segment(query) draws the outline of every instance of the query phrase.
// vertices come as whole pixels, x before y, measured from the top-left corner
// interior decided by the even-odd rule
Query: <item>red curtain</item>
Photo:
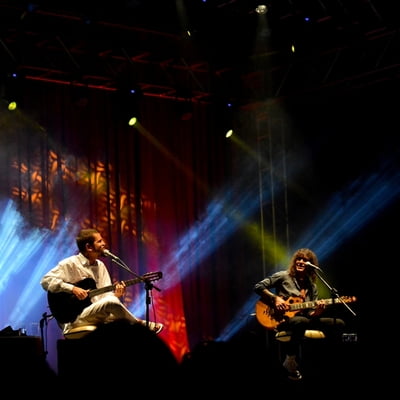
[[[164,277],[153,284],[160,290],[151,290],[150,318],[164,323],[165,327],[162,336],[179,360],[192,346],[203,339],[215,337],[232,315],[231,307],[251,292],[250,283],[241,297],[234,293],[223,294],[232,279],[232,260],[226,254],[226,245],[213,251],[211,256],[201,258],[196,247],[185,247],[185,259],[180,258],[179,250],[185,246],[183,237],[201,218],[213,193],[230,175],[230,151],[225,139],[217,127],[218,112],[208,104],[195,103],[183,115],[181,102],[163,98],[144,98],[140,99],[139,126],[128,127],[126,110],[113,91],[90,89],[82,97],[76,98],[72,87],[39,82],[27,82],[24,88],[24,102],[19,111],[12,113],[1,109],[2,149],[1,197],[13,198],[26,222],[32,229],[39,228],[57,232],[68,221],[72,236],[80,227],[95,227],[101,230],[110,250],[118,255],[137,274],[160,270]],[[137,285],[130,287],[126,301],[130,307],[142,299],[143,288]],[[110,263],[110,271],[115,280],[132,278],[124,270]],[[203,237],[198,240],[215,241],[213,237]],[[233,264],[242,262],[239,257]],[[60,254],[60,259],[69,254]]]

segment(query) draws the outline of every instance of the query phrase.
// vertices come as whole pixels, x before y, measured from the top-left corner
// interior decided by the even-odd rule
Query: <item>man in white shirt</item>
[[[140,323],[145,325],[146,321],[139,319],[130,312],[120,299],[124,294],[126,289],[124,281],[112,284],[110,275],[104,263],[97,258],[104,254],[105,242],[100,233],[95,229],[82,229],[77,236],[76,241],[79,253],[63,259],[41,279],[41,285],[48,293],[50,310],[66,336],[72,329],[88,325],[97,325],[119,320],[126,320],[132,323]],[[150,321],[148,325],[149,329],[157,334],[163,329],[163,324]],[[89,293],[91,289],[108,287],[112,288],[108,291],[91,297]]]

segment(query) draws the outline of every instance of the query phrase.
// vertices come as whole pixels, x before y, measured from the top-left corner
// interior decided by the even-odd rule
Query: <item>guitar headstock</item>
[[[160,271],[156,272],[152,272],[146,273],[142,276],[144,280],[149,281],[154,281],[158,280],[162,278],[162,272]]]
[[[341,298],[341,302],[342,301],[346,303],[351,302],[355,302],[357,300],[356,297],[357,296],[342,296]]]

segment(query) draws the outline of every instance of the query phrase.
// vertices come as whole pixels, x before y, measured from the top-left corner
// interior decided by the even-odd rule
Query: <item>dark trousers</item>
[[[326,340],[336,343],[340,341],[345,325],[344,321],[340,318],[326,317],[318,317],[310,318],[300,315],[296,315],[281,323],[278,327],[278,330],[283,330],[291,332],[291,339],[283,344],[285,353],[288,355],[299,355],[300,344],[304,338],[304,334],[306,330],[319,330],[323,331],[326,337]]]

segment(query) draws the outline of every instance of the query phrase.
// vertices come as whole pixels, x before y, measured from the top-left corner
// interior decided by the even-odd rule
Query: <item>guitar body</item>
[[[276,310],[275,306],[269,305],[260,299],[256,303],[256,317],[259,323],[268,329],[272,330],[277,328],[278,325],[283,322],[288,318],[292,317],[299,311],[285,311],[287,312]],[[302,298],[293,297],[287,300],[292,304],[302,302]]]
[[[74,321],[76,318],[83,310],[85,308],[91,304],[91,300],[90,295],[83,300],[79,300],[76,296],[71,293],[63,292],[59,292],[55,293],[48,291],[47,294],[48,302],[50,310],[55,319],[60,323],[65,323]],[[95,289],[96,287],[95,281],[91,278],[85,278],[79,282],[75,284],[75,285],[84,289]]]

